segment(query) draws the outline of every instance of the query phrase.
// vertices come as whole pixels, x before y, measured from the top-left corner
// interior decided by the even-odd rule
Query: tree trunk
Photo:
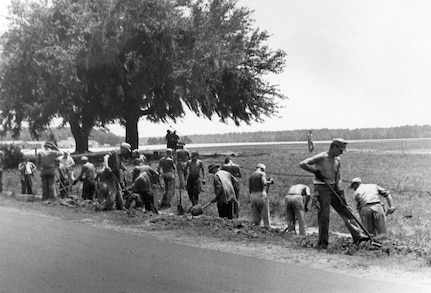
[[[139,117],[131,115],[130,115],[125,118],[126,122],[126,142],[130,144],[133,150],[134,149],[138,149],[139,145],[138,127],[138,123]]]
[[[69,121],[70,126],[71,128],[71,132],[75,140],[76,145],[75,149],[75,153],[83,153],[88,152],[88,139],[91,128],[89,130],[84,127],[81,127],[78,122]]]

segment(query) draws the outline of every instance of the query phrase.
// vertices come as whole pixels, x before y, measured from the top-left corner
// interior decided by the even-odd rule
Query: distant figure
[[[81,156],[81,162],[82,166],[81,171],[78,177],[73,181],[73,185],[74,184],[81,180],[83,181],[82,192],[82,199],[85,200],[89,200],[94,201],[94,198],[96,186],[95,177],[96,179],[96,170],[94,164],[90,163],[87,156],[83,156],[82,158]]]
[[[253,221],[255,225],[259,226],[262,219],[265,227],[270,227],[270,216],[269,201],[266,187],[274,182],[272,178],[266,179],[266,166],[260,162],[256,167],[256,171],[249,176],[249,190]]]
[[[132,152],[133,164],[136,165],[141,165],[139,164],[145,165],[149,165],[149,162],[145,155],[140,153],[138,149],[134,149]]]
[[[55,182],[57,163],[57,158],[63,154],[58,148],[58,147],[51,142],[48,141],[44,143],[43,148],[38,154],[38,163],[41,169],[40,175],[42,182],[42,201],[53,200],[57,199]]]
[[[75,162],[74,160],[70,155],[68,151],[64,152],[62,158],[60,159],[60,163],[64,165],[66,169],[65,169],[68,182],[71,183],[74,181],[74,170]],[[71,185],[68,185],[68,192],[70,195],[71,189]]]
[[[235,164],[232,159],[230,155],[225,158],[224,164],[223,162],[221,169],[226,171],[233,175],[238,181],[242,176],[241,171],[239,165]],[[237,199],[238,200],[234,202],[234,217],[237,218],[239,217],[239,191],[238,189]]]
[[[193,206],[199,204],[199,195],[201,191],[201,186],[205,183],[204,179],[205,173],[204,167],[202,161],[198,159],[199,155],[197,151],[191,153],[191,160],[187,161],[186,168],[188,172],[187,185],[187,190],[189,198]],[[199,176],[202,172],[202,177]]]
[[[221,218],[233,219],[234,215],[234,204],[237,200],[237,196],[239,191],[239,183],[235,177],[229,172],[224,170],[220,170],[218,165],[211,164],[208,168],[208,172],[213,175],[213,180],[214,190],[215,196],[212,202],[217,203],[217,206],[220,219]]]
[[[375,184],[363,184],[361,178],[353,178],[350,186],[354,191],[354,197],[357,203],[357,208],[359,212],[362,224],[364,225],[368,232],[375,236],[385,234],[387,233],[386,222],[386,215],[392,214],[395,210],[393,206],[393,200],[390,192]],[[385,213],[382,202],[380,200],[379,195],[386,198],[389,207],[385,216]]]
[[[20,171],[21,177],[21,188],[22,186],[21,193],[24,194],[33,194],[33,182],[34,172],[36,171],[37,167],[32,162],[25,158],[24,159],[20,164],[19,162],[18,170]]]
[[[311,130],[310,129],[307,135],[308,149],[310,153],[313,152],[314,148],[313,135]]]
[[[171,201],[173,197],[175,190],[175,174],[174,176],[175,166],[174,161],[172,157],[172,149],[167,149],[164,157],[159,160],[159,163],[157,168],[157,172],[162,175],[164,182],[164,189],[165,189],[160,205],[160,209],[169,208],[171,207]]]
[[[288,232],[291,233],[296,234],[295,225],[297,219],[299,226],[299,235],[305,235],[305,214],[308,210],[308,204],[310,200],[310,189],[308,186],[301,184],[297,184],[292,186],[291,186],[286,196],[285,197],[286,217],[288,228]]]
[[[176,151],[176,157],[175,155],[176,161],[176,165],[179,182],[179,185],[180,193],[182,189],[185,189],[188,175],[187,168],[186,170],[187,161],[191,159],[191,156],[190,151],[185,148],[184,149],[184,145],[180,145]]]
[[[175,129],[172,133],[170,130],[167,130],[167,133],[165,138],[167,142],[167,147],[168,149],[172,149],[174,152],[177,148],[177,145],[179,141],[180,137],[177,134]]]

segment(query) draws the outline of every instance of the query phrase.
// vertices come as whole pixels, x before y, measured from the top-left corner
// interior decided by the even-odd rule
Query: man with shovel
[[[250,200],[251,204],[253,221],[255,225],[259,226],[262,219],[265,227],[270,227],[270,218],[269,201],[267,192],[268,192],[269,185],[274,183],[273,178],[266,179],[266,166],[260,162],[256,167],[256,171],[249,176],[249,184]]]
[[[374,236],[386,234],[387,233],[386,222],[386,215],[392,214],[395,210],[393,206],[393,200],[390,192],[375,184],[363,184],[361,178],[353,178],[350,186],[354,191],[354,197],[357,203],[357,208],[361,217],[361,221],[369,233],[373,234]],[[382,203],[380,200],[379,195],[386,198],[389,207],[385,214],[384,208]]]
[[[220,170],[220,165],[210,164],[208,168],[208,172],[213,175],[213,180],[215,197],[212,201],[213,203],[217,202],[218,213],[220,218],[224,218],[233,219],[234,211],[234,204],[237,200],[237,198],[239,191],[239,183],[237,179],[230,173],[224,170]]]
[[[330,207],[331,205],[341,217],[352,236],[354,243],[370,240],[368,236],[364,234],[347,204],[344,197],[344,191],[339,188],[340,178],[340,173],[341,161],[339,156],[346,150],[347,142],[341,138],[333,140],[328,151],[320,153],[304,160],[300,163],[300,167],[306,171],[313,173],[315,176],[314,184],[318,194],[318,202],[320,206],[318,213],[319,239],[317,249],[326,249],[328,245],[329,233]]]

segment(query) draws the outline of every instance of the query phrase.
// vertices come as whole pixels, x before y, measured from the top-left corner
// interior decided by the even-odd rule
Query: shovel
[[[346,204],[342,198],[341,197],[329,183],[325,180],[324,181],[325,183],[336,196],[341,203],[348,211],[348,212],[369,238],[370,244],[378,247],[382,247],[382,244],[379,243],[374,241],[371,235],[367,230],[363,224],[359,221],[350,209],[350,207],[346,205]]]
[[[184,209],[182,205],[182,201],[181,188],[179,188],[179,203],[177,207],[177,215],[184,215]]]
[[[200,204],[198,204],[194,206],[191,208],[191,212],[192,216],[198,216],[202,214],[203,214],[203,210],[207,207],[213,202],[211,201],[207,203],[203,206]]]

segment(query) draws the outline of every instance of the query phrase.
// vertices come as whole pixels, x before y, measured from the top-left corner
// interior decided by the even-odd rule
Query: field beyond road
[[[300,183],[312,185],[312,177],[298,167],[300,161],[309,156],[328,149],[328,144],[317,144],[314,154],[309,154],[305,144],[245,146],[195,149],[200,152],[205,167],[212,163],[222,163],[225,154],[235,153],[233,160],[242,167],[241,194],[240,200],[241,210],[239,219],[231,221],[218,219],[215,205],[209,207],[204,216],[193,218],[189,215],[183,216],[175,216],[178,199],[178,189],[176,193],[172,208],[159,215],[153,215],[136,210],[103,212],[96,212],[92,203],[79,201],[66,205],[61,202],[50,203],[18,201],[19,187],[19,178],[15,169],[4,173],[4,192],[0,200],[1,205],[31,210],[70,220],[102,226],[106,228],[153,235],[165,240],[241,254],[292,263],[375,279],[389,280],[396,282],[431,286],[431,263],[430,240],[431,214],[430,209],[431,197],[427,192],[431,182],[429,174],[431,167],[431,140],[410,140],[392,142],[384,141],[352,143],[348,145],[348,151],[342,157],[342,178],[347,200],[355,210],[351,190],[348,190],[349,180],[354,177],[361,177],[364,182],[378,184],[390,190],[393,195],[396,212],[388,217],[389,238],[382,240],[383,247],[377,249],[365,243],[358,246],[353,245],[341,219],[337,214],[331,212],[330,237],[330,245],[327,251],[316,251],[317,235],[316,231],[317,215],[315,209],[306,214],[307,236],[303,237],[280,234],[286,225],[284,218],[283,199],[290,185]],[[269,192],[271,200],[271,213],[274,229],[257,228],[251,226],[247,191],[248,177],[255,169],[256,163],[264,163],[267,167],[268,176],[273,177],[275,181]],[[200,197],[202,204],[213,197],[211,179],[206,170],[207,182]],[[185,191],[182,195],[185,210],[191,206]],[[35,176],[35,186],[38,186],[40,178]],[[156,190],[157,196],[161,197],[161,190]],[[81,169],[77,165],[76,172]],[[152,165],[158,164],[152,160]]]

